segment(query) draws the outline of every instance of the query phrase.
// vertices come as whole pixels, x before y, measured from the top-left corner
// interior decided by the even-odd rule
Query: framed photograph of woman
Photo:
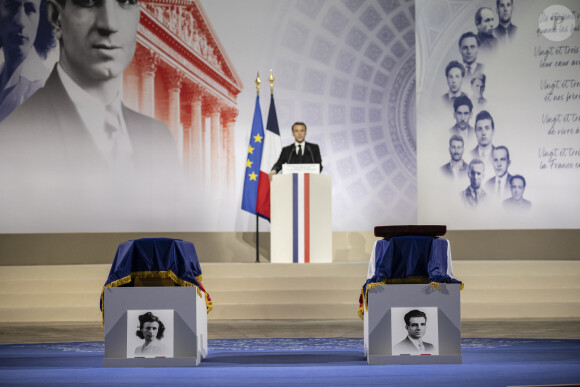
[[[149,358],[164,357],[169,358],[174,356],[174,310],[127,310],[127,358],[135,358],[142,357]]]

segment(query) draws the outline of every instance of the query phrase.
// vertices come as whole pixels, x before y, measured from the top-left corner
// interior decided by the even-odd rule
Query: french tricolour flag
[[[279,128],[273,94],[271,94],[271,98],[265,133],[264,145],[263,145],[259,180],[258,185],[256,212],[264,218],[270,220],[270,186],[269,173],[279,156],[282,148]]]

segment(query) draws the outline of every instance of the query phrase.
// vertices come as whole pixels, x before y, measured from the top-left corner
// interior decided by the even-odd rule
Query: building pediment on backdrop
[[[217,78],[218,83],[226,87],[231,94],[236,95],[242,90],[242,84],[235,70],[201,6],[198,2],[189,0],[145,0],[140,2],[142,11],[141,18],[141,23],[151,34],[142,31],[141,36],[146,39],[148,34],[164,41],[168,47],[178,52],[175,59],[185,65],[191,64],[200,69],[204,74]],[[173,57],[176,53],[168,52],[169,56]]]

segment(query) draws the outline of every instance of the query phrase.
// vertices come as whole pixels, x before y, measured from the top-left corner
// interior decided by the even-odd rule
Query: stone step
[[[548,318],[552,319],[565,318],[580,318],[580,302],[561,302],[557,301],[541,302],[531,300],[527,302],[507,302],[500,303],[494,302],[490,303],[484,302],[461,302],[461,313],[462,319],[469,320],[479,320],[537,318]]]
[[[233,277],[254,278],[275,277],[280,278],[289,277],[293,278],[302,277],[316,277],[332,275],[342,277],[365,277],[368,270],[368,262],[340,262],[338,263],[293,264],[249,263],[201,263],[204,281],[207,278],[221,278],[225,277],[229,278]]]
[[[221,291],[234,289],[241,290],[259,290],[263,291],[276,290],[307,290],[330,289],[336,290],[345,289],[351,289],[358,292],[364,283],[365,278],[359,278],[332,276],[327,277],[299,277],[295,278],[289,277],[272,277],[257,279],[227,277],[215,278],[204,278],[203,285],[210,294],[214,291]]]
[[[47,277],[45,278],[32,281],[28,280],[19,280],[11,279],[0,282],[0,294],[4,295],[11,294],[17,294],[21,293],[26,294],[63,293],[73,293],[96,294],[100,294],[102,290],[104,283],[103,279],[69,279],[63,280],[59,278],[53,278]]]
[[[358,293],[350,289],[347,290],[343,289],[291,290],[284,289],[285,290],[254,291],[242,291],[238,290],[228,291],[213,291],[210,294],[213,301],[217,304],[232,304],[236,303],[243,304],[273,304],[277,303],[284,304],[290,304],[294,303],[299,304],[315,303],[316,304],[350,302],[358,300]]]
[[[202,263],[204,286],[211,294],[215,307],[208,318],[215,319],[356,319],[360,289],[365,281],[368,262],[329,264]],[[465,288],[461,293],[462,319],[529,318],[551,318],[580,317],[580,262],[558,261],[454,261],[455,277],[465,282]],[[24,266],[4,267],[0,268],[0,322],[85,321],[101,321],[99,298],[111,265],[62,265],[58,266]]]
[[[358,303],[353,302],[351,303],[317,304],[252,304],[248,305],[244,304],[225,304],[215,307],[207,318],[211,319],[298,319],[319,319],[323,320],[328,319],[358,319],[357,311],[358,309]]]
[[[556,302],[574,302],[580,299],[580,287],[567,289],[563,288],[553,289],[555,288],[545,289],[474,289],[466,288],[461,293],[461,302],[467,304],[471,303],[484,302],[491,303],[518,302],[526,303],[527,302],[551,302],[557,300]]]
[[[565,274],[569,274],[580,275],[580,261],[552,261],[548,260],[542,261],[525,261],[519,260],[517,261],[457,261],[453,262],[453,266],[454,276],[459,279],[465,276],[480,276],[487,277],[508,275],[525,277],[528,276],[555,276]]]
[[[95,322],[102,322],[101,312],[98,307],[80,306],[68,306],[64,307],[44,306],[42,307],[8,307],[10,308],[0,307],[0,322],[56,322],[60,321]]]

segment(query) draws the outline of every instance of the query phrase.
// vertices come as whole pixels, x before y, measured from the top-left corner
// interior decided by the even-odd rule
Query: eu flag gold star
[[[263,138],[263,137],[260,136],[260,134],[256,134],[258,135],[254,136],[254,141],[260,143]]]
[[[253,154],[253,152],[254,148],[253,148],[250,146],[249,145],[248,152],[249,154]]]
[[[247,167],[251,168],[251,167],[253,163],[253,162],[248,159],[246,163],[246,165]]]
[[[252,172],[249,176],[251,181],[252,180],[257,181],[257,176],[259,176],[252,171]]]

